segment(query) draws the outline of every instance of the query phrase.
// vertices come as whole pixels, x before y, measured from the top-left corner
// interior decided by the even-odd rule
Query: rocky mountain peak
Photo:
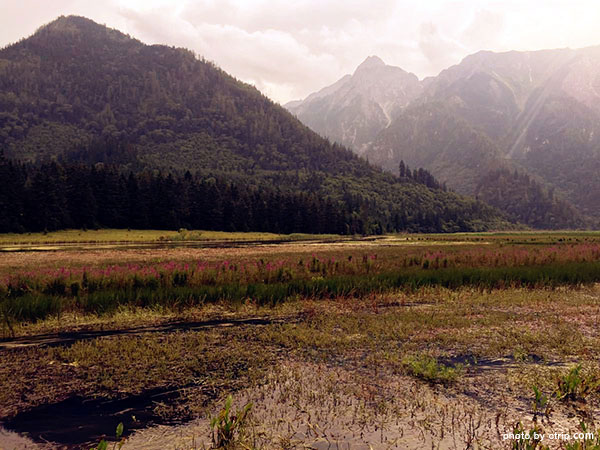
[[[379,67],[383,67],[386,65],[382,59],[377,56],[373,55],[368,57],[357,67],[357,68],[355,72],[356,73],[360,71],[367,70],[368,70]]]
[[[360,154],[374,135],[389,125],[395,115],[421,94],[422,90],[421,84],[416,76],[398,67],[386,65],[382,59],[376,56],[369,56],[360,64],[352,75],[346,75],[335,83],[312,94],[300,103],[291,103],[285,106],[305,123],[319,133],[348,147]]]

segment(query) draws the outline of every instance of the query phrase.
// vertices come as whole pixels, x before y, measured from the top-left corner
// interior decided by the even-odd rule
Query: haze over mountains
[[[273,103],[254,88],[237,80],[186,50],[158,45],[146,45],[126,35],[82,17],[60,17],[39,29],[33,36],[0,50],[0,148],[6,156],[37,165],[54,161],[92,165],[99,163],[114,165],[120,173],[162,170],[178,174],[176,178],[166,180],[172,193],[180,182],[192,186],[186,173],[185,183],[178,178],[189,170],[201,186],[220,178],[217,186],[235,182],[235,189],[226,186],[219,194],[224,202],[222,210],[240,214],[252,213],[265,215],[270,212],[248,204],[244,210],[230,206],[239,204],[240,198],[226,198],[241,190],[258,193],[247,202],[276,204],[278,198],[287,198],[305,205],[322,202],[322,231],[349,233],[374,233],[398,230],[427,231],[481,230],[506,226],[507,222],[499,211],[480,202],[444,190],[423,170],[401,177],[384,173],[340,146],[331,144],[303,125],[283,108]],[[40,189],[27,195],[38,198],[20,199],[21,187],[0,190],[0,204],[13,205],[19,201],[31,206],[53,194],[51,209],[60,207],[58,190]],[[354,76],[381,70],[381,76],[393,79],[398,73],[419,90],[417,78],[394,69],[390,71],[374,58]],[[382,111],[384,125],[389,124],[395,110],[404,106],[416,96],[399,85],[395,92],[402,100],[387,104]],[[37,176],[0,158],[0,169],[26,187],[32,185],[26,179]],[[285,227],[275,219],[268,221],[268,230],[303,231],[294,224],[294,215],[284,215]],[[45,180],[44,186],[57,186],[66,175],[59,168],[52,170],[57,179]],[[110,170],[112,192],[119,192],[124,182]],[[97,186],[82,186],[92,193],[99,189],[104,199],[108,194]],[[174,210],[165,212],[174,217],[185,216],[185,211]],[[329,221],[328,211],[338,218]]]
[[[302,101],[286,105],[300,119],[321,134],[351,147],[354,151],[390,171],[397,172],[401,159],[411,167],[422,166],[460,193],[477,196],[507,211],[506,207],[512,205],[512,215],[535,226],[575,226],[582,223],[578,214],[598,219],[600,215],[600,182],[597,175],[600,164],[600,46],[575,50],[565,49],[524,52],[497,53],[482,51],[467,57],[459,64],[443,71],[437,76],[414,83],[416,78],[399,69],[379,64],[362,67],[361,81],[354,75],[345,77],[335,84]],[[390,122],[381,119],[385,105],[395,105],[388,113]],[[397,73],[390,83],[379,75]],[[360,109],[348,105],[370,105]]]

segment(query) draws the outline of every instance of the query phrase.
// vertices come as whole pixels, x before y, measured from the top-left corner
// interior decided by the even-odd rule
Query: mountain
[[[503,211],[512,219],[536,228],[549,228],[556,229],[586,227],[586,221],[580,212],[569,202],[556,195],[553,188],[548,188],[515,162],[505,158],[497,144],[484,132],[456,114],[444,103],[430,102],[408,106],[401,117],[380,133],[372,144],[368,154],[371,162],[380,165],[392,173],[398,170],[398,161],[411,166],[426,167],[445,183],[461,193],[474,196]]]
[[[444,105],[451,116],[463,119],[475,132],[484,133],[495,146],[496,167],[506,166],[519,169],[531,174],[532,178],[574,206],[583,214],[598,219],[600,215],[600,185],[595,174],[600,164],[600,105],[598,94],[600,90],[600,46],[578,50],[564,49],[529,52],[508,52],[504,53],[482,52],[467,57],[458,65],[441,72],[438,77],[425,81],[424,95],[415,102],[422,105],[433,102]],[[482,170],[465,177],[459,177],[453,182],[448,179],[448,184],[463,193],[478,194],[470,189],[487,176],[489,167],[482,166]],[[381,147],[389,148],[393,145],[382,133],[377,139],[372,151],[381,155]],[[441,139],[449,140],[453,136],[436,126],[431,128],[432,132],[442,134]],[[446,181],[437,170],[431,167],[433,174]],[[483,157],[472,152],[472,160]],[[488,153],[488,146],[483,146],[484,153]]]
[[[378,57],[370,56],[359,66],[352,75],[346,75],[335,83],[309,96],[305,100],[290,102],[284,106],[304,123],[320,134],[353,149],[360,155],[364,152],[375,135],[389,125],[395,115],[411,101],[420,95],[422,91],[421,84],[416,76],[397,67],[387,65]]]
[[[527,184],[521,176],[512,181],[525,183],[524,190],[532,183],[537,184],[546,197],[552,194],[554,204],[560,204],[565,217],[538,226],[558,227],[571,223],[568,211],[576,213],[578,226],[585,224],[584,216],[591,217],[591,224],[600,219],[600,182],[595,174],[600,166],[600,46],[576,50],[568,49],[498,53],[484,51],[468,56],[459,64],[442,71],[438,76],[423,79],[421,93],[395,114],[387,126],[364,138],[368,145],[352,148],[371,162],[395,173],[401,159],[408,165],[425,167],[455,191],[468,195],[480,195],[479,189],[488,177],[495,179],[494,171],[505,168],[528,176]],[[391,90],[380,94],[392,103],[397,95]],[[548,217],[555,217],[556,210],[547,209]],[[522,198],[516,197],[511,201],[526,204]],[[328,137],[335,140],[336,135],[324,133]],[[329,117],[323,115],[323,121],[331,121]]]
[[[73,163],[117,165],[121,171],[157,170],[174,173],[178,177],[188,170],[208,184],[215,178],[235,183],[235,189],[223,188],[225,192],[275,190],[293,201],[297,194],[317,196],[345,217],[345,232],[373,233],[397,230],[444,231],[485,229],[508,225],[499,212],[481,203],[435,187],[438,183],[423,183],[415,179],[404,179],[382,172],[339,145],[330,143],[310,130],[283,108],[275,104],[254,88],[237,80],[189,51],[160,45],[147,45],[126,35],[82,17],[61,17],[38,30],[33,36],[0,50],[0,148],[7,157],[39,165],[57,161],[62,165],[52,170],[58,175],[47,181],[40,173],[41,185],[56,186]],[[380,64],[372,59],[363,69],[369,71]],[[21,169],[5,169],[21,180]],[[117,193],[124,180],[109,183]],[[0,193],[0,200],[16,195],[13,191]]]

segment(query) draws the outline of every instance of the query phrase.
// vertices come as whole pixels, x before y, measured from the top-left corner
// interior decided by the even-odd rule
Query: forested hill
[[[75,161],[90,164],[102,162],[136,172],[153,168],[181,175],[187,169],[199,177],[215,176],[247,189],[267,185],[288,193],[308,191],[360,218],[365,233],[406,229],[432,231],[477,230],[507,226],[499,211],[473,200],[381,172],[340,146],[331,144],[308,129],[281,107],[273,103],[254,88],[237,80],[186,50],[156,45],[150,46],[84,18],[70,16],[60,18],[38,30],[34,35],[0,51],[0,148],[7,157],[38,164],[56,160],[67,165]]]
[[[149,46],[118,32],[81,17],[62,17],[40,29],[31,37],[0,51],[0,107],[3,113],[0,143],[7,149],[6,156],[27,160],[42,160],[85,147],[95,138],[127,142],[136,146],[141,163],[162,167],[248,171],[253,169],[274,170],[322,170],[329,173],[367,174],[370,170],[344,149],[330,145],[252,87],[235,80],[209,62],[197,59],[192,52],[158,45]]]

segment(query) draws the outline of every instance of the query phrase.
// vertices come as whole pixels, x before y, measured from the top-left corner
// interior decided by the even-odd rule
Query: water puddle
[[[6,421],[0,425],[6,430],[20,434],[38,443],[53,443],[54,448],[78,449],[82,448],[89,449],[91,445],[96,445],[104,436],[108,440],[113,439],[117,425],[122,421],[124,425],[124,436],[131,434],[134,430],[157,424],[171,424],[160,417],[155,411],[155,407],[161,403],[172,404],[179,396],[180,390],[155,389],[140,395],[114,400],[85,398],[77,396],[54,404],[44,405],[25,411]]]

